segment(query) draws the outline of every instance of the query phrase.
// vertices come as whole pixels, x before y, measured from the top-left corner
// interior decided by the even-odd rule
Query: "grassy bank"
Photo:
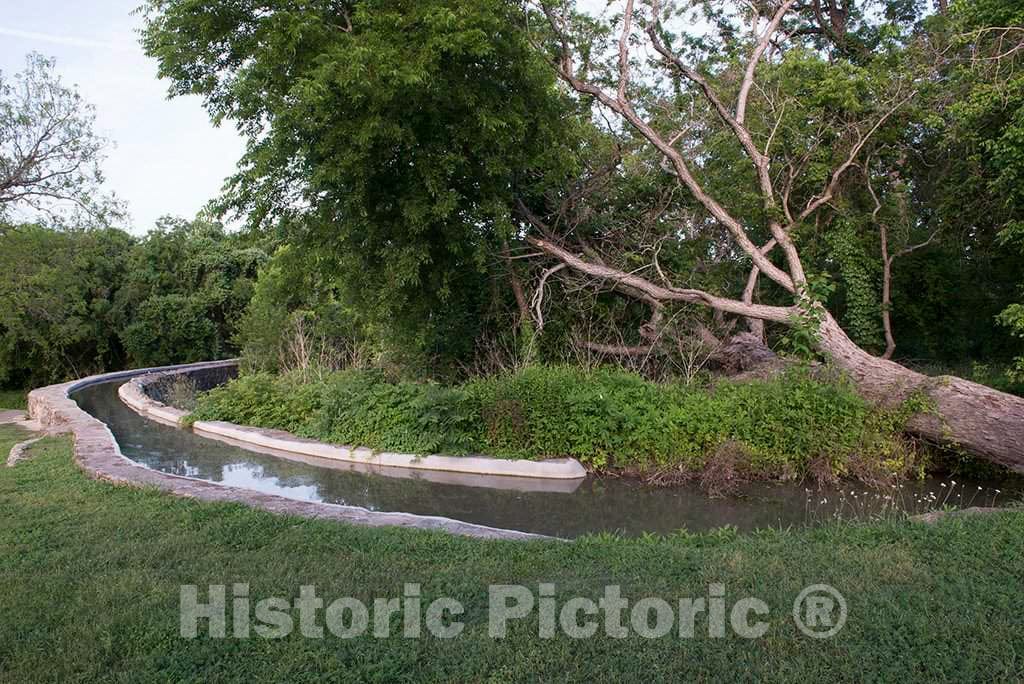
[[[4,681],[467,681],[678,681],[699,680],[968,681],[1017,680],[1024,671],[1024,638],[1019,624],[1024,608],[1019,559],[1024,556],[1024,515],[1016,513],[948,520],[932,527],[900,522],[735,536],[731,534],[629,540],[601,537],[570,544],[489,542],[416,531],[365,528],[277,516],[236,505],[206,504],[89,480],[72,464],[67,439],[47,439],[32,450],[32,459],[0,472],[0,679]],[[312,584],[323,597],[400,597],[404,582],[421,583],[425,603],[443,595],[463,602],[465,630],[455,640],[390,638],[306,639],[297,632],[282,640],[179,638],[179,586],[220,584],[249,583],[251,597],[295,597],[301,585]],[[620,584],[624,598],[661,597],[674,604],[679,597],[706,597],[709,583],[724,583],[728,605],[739,597],[756,596],[769,605],[768,631],[761,639],[708,638],[707,621],[698,615],[694,638],[608,638],[601,629],[593,639],[538,638],[536,611],[513,626],[505,640],[487,637],[487,586],[494,583],[523,584],[537,592],[537,583],[554,583],[559,607],[570,596],[599,598],[608,584]],[[792,602],[803,586],[830,583],[846,597],[849,613],[845,629],[824,642],[800,635],[791,618]],[[1,428],[0,450],[17,438],[13,428]]]
[[[0,390],[0,409],[27,409],[27,391],[21,390]]]
[[[911,474],[920,465],[919,454],[901,435],[903,423],[914,406],[884,411],[871,406],[842,381],[824,382],[799,369],[770,380],[741,383],[721,382],[712,388],[649,382],[634,374],[611,370],[586,371],[565,367],[533,367],[518,373],[480,379],[452,387],[406,382],[391,382],[381,372],[351,370],[320,376],[254,374],[242,377],[200,397],[193,417],[285,430],[322,441],[415,453],[481,453],[510,458],[573,457],[596,469],[608,468],[696,472],[715,467],[759,477],[896,473]]]

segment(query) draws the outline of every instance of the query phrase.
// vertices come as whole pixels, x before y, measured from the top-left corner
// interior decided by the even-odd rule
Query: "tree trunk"
[[[888,360],[892,359],[896,348],[891,321],[891,291],[893,258],[889,256],[888,243],[888,232],[886,226],[883,224],[879,226],[883,272],[882,301],[881,308],[883,327],[886,344],[886,348],[882,358]]]
[[[1024,399],[952,376],[929,377],[911,370],[891,361],[872,356],[853,343],[831,315],[826,314],[821,331],[821,350],[851,377],[862,395],[875,402],[892,405],[908,398],[916,391],[923,391],[934,403],[934,412],[918,415],[911,419],[907,429],[911,434],[941,445],[956,446],[985,459],[1024,474]]]
[[[712,358],[726,375],[736,375],[753,370],[770,369],[778,365],[779,357],[763,342],[763,337],[753,332],[747,331],[733,336],[723,345],[716,352]]]
[[[507,265],[508,269],[511,287],[515,298],[519,315],[519,325],[521,326],[531,320],[529,309],[522,285],[514,266],[509,245],[507,240],[502,240],[502,253]]]

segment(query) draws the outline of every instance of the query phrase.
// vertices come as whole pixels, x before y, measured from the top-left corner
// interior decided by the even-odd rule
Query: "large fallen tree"
[[[779,341],[798,354],[818,353],[849,374],[867,397],[888,403],[925,393],[934,407],[910,422],[914,433],[1022,470],[1024,466],[1024,401],[957,378],[930,378],[869,352],[930,353],[989,355],[990,345],[954,344],[943,333],[956,326],[961,337],[991,332],[997,312],[1011,303],[1017,261],[999,272],[977,265],[1001,250],[996,236],[1015,214],[977,167],[977,155],[946,156],[939,165],[918,154],[930,114],[942,109],[954,81],[944,71],[954,60],[988,66],[998,80],[1021,73],[1024,45],[1013,0],[986,2],[965,40],[950,40],[944,18],[906,0],[623,0],[578,3],[583,10],[606,5],[600,17],[580,11],[572,0],[333,0],[329,2],[148,0],[143,44],[177,92],[199,94],[214,120],[233,120],[249,144],[221,205],[303,250],[303,270],[319,269],[382,355],[418,372],[463,366],[489,336],[523,354],[515,364],[565,359],[564,348],[614,356],[647,373],[651,357],[673,374],[683,364],[694,370],[708,357],[740,372]],[[984,94],[996,111],[970,106],[965,128],[1013,118],[1015,99]],[[935,263],[937,246],[957,277],[911,280],[919,263]],[[920,291],[927,310],[909,330],[906,313]],[[968,188],[925,202],[922,190],[951,184]],[[938,8],[952,20],[979,4],[965,0]],[[992,125],[974,150],[1003,135]],[[1002,292],[986,299],[979,292],[997,280]],[[978,195],[982,209],[965,213],[963,204]],[[1019,146],[1007,145],[1006,160],[1020,159]],[[1006,175],[1008,192],[1015,189],[1016,166]],[[942,138],[929,149],[951,150]]]
[[[804,150],[828,144],[835,150],[835,163],[815,190],[807,191],[816,182],[807,158],[772,150],[773,141],[786,124],[782,112],[762,114],[757,131],[750,123],[753,94],[762,90],[758,80],[762,65],[783,63],[792,44],[798,50],[797,37],[809,34],[796,0],[736,4],[730,16],[746,22],[747,33],[722,40],[710,49],[733,54],[742,46],[746,54],[732,74],[689,62],[686,49],[674,47],[671,34],[662,21],[681,21],[682,8],[671,2],[624,0],[602,63],[601,46],[586,32],[593,29],[569,3],[543,3],[538,6],[552,30],[552,64],[562,82],[581,97],[592,101],[612,132],[637,135],[716,228],[724,229],[739,257],[749,259],[750,269],[741,298],[677,284],[655,261],[650,268],[659,278],[649,278],[601,257],[573,231],[520,204],[526,240],[550,266],[550,261],[651,307],[655,323],[664,307],[683,304],[709,308],[719,314],[748,319],[750,332],[761,337],[764,321],[803,330],[821,355],[848,374],[867,398],[886,403],[899,402],[919,393],[928,397],[931,408],[910,420],[909,430],[925,440],[956,447],[1024,473],[1024,399],[955,377],[930,377],[869,353],[855,344],[815,295],[809,283],[797,236],[802,228],[832,207],[880,131],[917,94],[914,78],[892,79],[875,90],[876,100],[858,120],[845,121],[841,130],[816,129],[819,140],[810,141]],[[698,99],[743,153],[753,172],[750,179],[762,205],[761,223],[741,219],[700,178],[706,152],[687,147],[689,128],[707,129],[709,118],[698,120],[680,108],[680,91]],[[755,297],[761,279],[767,279],[789,304],[760,304]],[[799,100],[800,93],[761,98],[777,110]],[[692,219],[687,218],[678,235],[692,233]],[[636,353],[636,348],[621,347],[620,353]],[[677,133],[665,132],[670,124],[679,128]],[[759,245],[758,233],[768,238]]]

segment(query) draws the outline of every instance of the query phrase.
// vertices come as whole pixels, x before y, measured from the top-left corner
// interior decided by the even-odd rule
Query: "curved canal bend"
[[[125,457],[157,471],[309,501],[359,506],[374,511],[392,511],[445,517],[466,522],[568,538],[595,532],[615,532],[627,535],[674,532],[682,528],[695,532],[731,525],[745,531],[760,528],[802,526],[842,517],[868,517],[888,508],[883,495],[849,483],[841,490],[807,490],[803,485],[763,483],[745,486],[738,497],[709,498],[695,486],[651,488],[629,480],[589,477],[584,480],[555,482],[508,478],[486,482],[491,486],[458,485],[424,472],[382,468],[371,472],[364,466],[289,454],[262,453],[197,436],[190,431],[161,425],[134,413],[119,400],[116,392],[123,379],[87,386],[70,394],[82,409],[108,425]],[[897,506],[914,514],[943,506],[1000,505],[1020,498],[1024,488],[1020,482],[964,481],[956,477],[957,484],[933,479],[907,483],[894,495]]]

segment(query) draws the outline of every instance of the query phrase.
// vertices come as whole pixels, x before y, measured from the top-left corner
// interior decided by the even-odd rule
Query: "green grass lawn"
[[[237,505],[203,503],[90,480],[72,464],[68,439],[50,437],[32,448],[32,458],[0,474],[0,681],[367,681],[371,682],[796,680],[803,681],[1018,681],[1024,673],[1024,513],[949,519],[933,527],[897,522],[742,535],[725,534],[649,539],[587,538],[575,543],[483,541],[421,531],[364,528],[274,515]],[[465,631],[454,640],[389,638],[307,639],[297,632],[282,640],[179,638],[179,585],[206,585],[248,582],[252,598],[295,597],[301,585],[312,584],[328,601],[342,597],[402,597],[403,582],[421,583],[424,603],[448,595],[465,604]],[[558,605],[571,596],[599,597],[607,584],[620,584],[625,598],[662,597],[674,605],[678,598],[706,596],[711,583],[725,584],[727,605],[744,596],[761,597],[770,608],[768,633],[760,639],[708,638],[706,622],[697,617],[697,638],[607,637],[538,639],[536,613],[514,625],[506,640],[487,637],[487,585],[523,584],[537,592],[537,583],[555,583]],[[791,618],[792,602],[803,586],[830,583],[846,597],[850,611],[845,629],[828,641],[800,635]],[[12,427],[0,427],[0,453],[26,434]]]
[[[0,390],[0,409],[27,409],[27,391],[21,390]]]

